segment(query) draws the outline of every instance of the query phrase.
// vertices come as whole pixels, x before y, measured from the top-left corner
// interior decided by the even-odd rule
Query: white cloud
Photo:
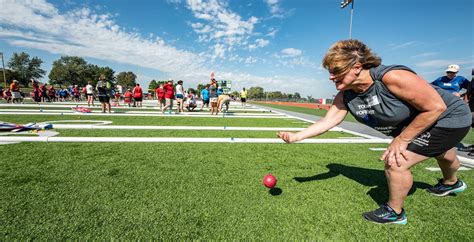
[[[243,20],[242,17],[226,8],[225,4],[218,0],[186,0],[187,6],[193,13],[194,17],[205,23],[197,22],[199,23],[192,23],[191,26],[196,33],[199,34],[199,41],[204,42],[208,42],[212,41],[217,44],[224,45],[227,49],[231,49],[235,46],[243,45],[253,33],[255,24],[260,20],[252,15],[248,20]],[[214,56],[217,58],[223,58],[224,54],[219,56]]]
[[[251,50],[253,50],[257,48],[261,48],[266,46],[271,42],[267,41],[269,40],[261,39],[260,38],[255,40],[255,44],[251,44],[247,47]]]
[[[468,60],[453,60],[439,59],[437,60],[433,60],[422,62],[421,62],[414,64],[418,67],[436,68],[440,68],[444,70],[447,66],[454,63],[459,65],[472,63]]]
[[[282,50],[281,51],[281,55],[282,53],[283,57],[293,57],[300,56],[302,53],[302,51],[298,49],[292,48],[286,48]]]
[[[156,69],[169,73],[179,73],[183,72],[190,73],[201,69],[205,60],[193,53],[177,49],[168,45],[160,38],[153,39],[141,37],[138,33],[126,32],[111,19],[109,14],[93,14],[90,9],[83,8],[75,11],[66,12],[62,14],[51,4],[41,0],[33,1],[22,1],[18,0],[3,4],[0,10],[0,35],[7,43],[16,46],[39,49],[58,54],[75,55],[131,64]]]
[[[109,62],[122,63],[132,65],[130,69],[138,74],[140,79],[151,79],[151,77],[132,69],[134,65],[161,71],[167,77],[186,80],[189,86],[196,85],[198,80],[208,80],[210,71],[216,67],[208,68],[209,58],[206,53],[195,53],[178,49],[168,44],[160,36],[144,37],[138,33],[128,31],[116,23],[113,18],[114,14],[98,14],[87,8],[77,9],[72,11],[62,12],[44,0],[16,0],[12,1],[0,0],[0,37],[3,42],[15,47],[37,49],[60,55],[71,55],[102,60]],[[289,76],[276,76],[270,77],[238,72],[226,72],[221,68],[220,72],[216,73],[218,79],[232,80],[236,90],[242,87],[261,86],[269,90],[288,88],[292,91],[298,91],[294,84],[296,79],[310,83],[314,79]],[[237,16],[229,15],[226,21],[217,21],[223,26],[217,30],[223,31],[223,36],[231,42],[241,39],[245,42],[257,20],[252,18],[247,21],[237,21]],[[217,42],[214,46],[213,55],[221,57],[225,55],[232,46]],[[212,0],[206,10],[214,16],[222,9]],[[253,63],[257,61],[252,58],[241,58],[248,63]],[[262,39],[256,42],[260,45],[267,45],[266,41]],[[207,26],[214,27],[203,23],[202,27],[198,24],[194,26],[203,29]],[[307,89],[299,92],[304,94],[313,90]]]
[[[279,1],[280,0],[264,0],[268,7],[270,12],[272,15],[272,17],[284,17],[283,15],[283,11],[280,6]]]
[[[221,44],[216,44],[214,47],[214,56],[218,58],[223,58],[225,54],[226,50],[225,46]]]
[[[252,64],[257,62],[257,59],[254,57],[250,57],[252,56],[248,57],[247,57],[244,62],[246,64]]]
[[[406,42],[401,44],[391,44],[388,46],[392,47],[388,50],[395,50],[405,48],[412,46],[415,46],[420,44],[419,42],[415,41],[408,41],[410,42]]]
[[[271,28],[270,28],[268,33],[266,35],[270,37],[275,37],[275,36],[278,31],[277,29]]]
[[[410,57],[414,58],[421,58],[434,56],[439,54],[439,52],[425,52],[427,53],[425,53],[418,54]]]

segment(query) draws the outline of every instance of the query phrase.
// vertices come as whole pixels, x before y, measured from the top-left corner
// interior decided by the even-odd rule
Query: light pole
[[[7,86],[6,77],[4,63],[4,57],[3,52],[0,52],[0,53],[2,60],[2,68],[4,83],[4,88],[5,90]]]
[[[343,0],[341,3],[341,8],[344,8],[351,3],[351,9],[350,22],[349,35],[349,39],[352,39],[352,22],[354,7],[354,0]]]

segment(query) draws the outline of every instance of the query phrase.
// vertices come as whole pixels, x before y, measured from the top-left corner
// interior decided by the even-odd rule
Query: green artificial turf
[[[407,225],[378,225],[363,220],[361,214],[376,207],[388,198],[382,162],[378,161],[381,152],[368,151],[368,147],[386,147],[382,145],[333,144],[258,144],[118,143],[23,143],[1,146],[0,173],[0,240],[109,240],[113,239],[132,240],[263,240],[267,241],[324,240],[345,241],[349,240],[444,241],[474,241],[474,235],[474,194],[470,188],[457,196],[435,197],[422,190],[437,181],[441,173],[424,170],[428,166],[435,166],[434,160],[427,161],[413,168],[415,182],[413,191],[406,201]],[[262,185],[263,175],[273,173],[278,179],[277,187],[270,191]],[[462,171],[458,174],[469,185],[474,184],[473,171]]]
[[[172,115],[163,117],[157,116],[104,116],[95,116],[84,114],[78,114],[76,115],[0,115],[0,121],[22,124],[33,122],[43,122],[61,120],[75,120],[79,121],[86,120],[96,120],[113,121],[113,125],[138,125],[171,126],[221,126],[256,127],[306,127],[310,124],[300,123],[294,123],[295,119],[263,118],[222,118],[222,116],[211,118],[213,117],[185,117],[178,115]]]
[[[71,137],[204,137],[208,138],[212,137],[217,138],[225,137],[232,138],[277,138],[277,131],[255,131],[215,130],[102,130],[96,129],[92,130],[64,129],[56,129],[55,131],[61,134],[58,136]],[[317,137],[326,139],[333,138],[354,137],[353,135],[342,132],[327,132]]]
[[[324,117],[327,112],[327,110],[321,109],[302,107],[300,107],[281,105],[265,103],[255,103],[255,105],[271,108],[275,108],[295,112],[309,114],[317,116]],[[344,121],[358,122],[349,112],[345,117]]]
[[[70,111],[73,106],[69,107],[52,107],[45,105],[36,107],[24,106],[0,106],[0,111],[8,111],[12,109],[38,110],[65,110]],[[120,106],[122,107],[112,107],[112,112],[141,111],[161,112],[158,108],[149,107],[138,108],[136,107],[129,107],[131,108]],[[265,111],[252,109],[240,110],[235,110],[234,111],[232,107],[229,109],[229,113],[236,113],[240,114],[247,113],[251,113],[253,114],[258,113],[267,114],[272,112],[270,111]],[[192,113],[211,113],[207,108],[200,110],[200,108],[196,108]],[[93,111],[100,111],[100,106],[95,106],[94,108],[88,107],[86,103],[85,105],[79,105],[77,106],[89,108]],[[176,112],[176,107],[172,109]],[[66,105],[69,103],[63,103]],[[242,108],[236,107],[240,109]],[[58,104],[53,104],[56,105]]]

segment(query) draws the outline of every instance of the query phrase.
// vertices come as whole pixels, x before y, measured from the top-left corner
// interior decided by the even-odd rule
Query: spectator
[[[142,107],[143,93],[143,91],[139,84],[137,83],[132,92],[134,100],[134,105],[132,106]]]
[[[177,109],[177,113],[183,112],[184,100],[184,93],[183,82],[184,81],[180,80],[177,82],[176,89],[176,95]]]
[[[13,81],[10,85],[10,89],[12,96],[12,103],[18,102],[22,102],[22,98],[20,90],[19,82],[17,80],[13,80]]]
[[[155,92],[157,97],[159,106],[161,111],[164,112],[164,108],[166,105],[165,94],[165,90],[163,88],[163,84],[160,84],[159,87],[157,87]]]
[[[104,113],[107,111],[109,112],[107,113],[111,113],[110,97],[108,96],[107,91],[107,84],[104,76],[101,76],[96,86],[96,90],[98,93],[98,97],[101,104],[101,109],[103,114]]]
[[[197,107],[196,100],[195,96],[193,91],[190,91],[187,97],[186,105],[186,109],[189,111],[195,111],[193,110]]]
[[[56,100],[56,92],[53,85],[51,85],[48,89],[47,91],[49,100],[52,102],[55,102]]]
[[[94,88],[92,84],[92,80],[89,80],[88,83],[85,88],[86,88],[86,93],[88,106],[90,107],[91,105],[94,106]]]
[[[246,89],[244,87],[243,89],[240,93],[241,104],[244,109],[246,108],[246,104],[247,96],[248,94]]]
[[[216,83],[215,79],[212,79],[210,84],[209,91],[210,100],[211,108],[211,114],[212,116],[215,112],[216,116],[218,112],[217,103],[218,99],[217,90],[217,81]]]
[[[437,86],[455,95],[456,96],[461,97],[461,96],[460,92],[462,88],[467,89],[469,84],[469,80],[462,76],[457,76],[458,71],[461,70],[459,66],[455,64],[452,64],[448,66],[449,67],[445,70],[446,74],[446,75],[439,78],[432,82],[432,84]]]
[[[6,88],[3,92],[3,97],[6,101],[8,103],[12,102],[12,94],[9,88]]]
[[[132,91],[131,93],[131,89],[127,89],[127,90],[124,94],[124,103],[129,105],[127,106],[130,107],[131,105],[132,100],[133,96]]]
[[[31,79],[32,85],[32,94],[31,96],[33,101],[38,102],[40,102],[41,101],[39,93],[40,92],[39,90],[39,86],[37,82],[35,80]]]
[[[231,98],[229,95],[223,94],[221,95],[219,95],[218,100],[217,106],[218,106],[219,111],[222,111],[227,112],[228,111]],[[225,109],[224,107],[225,105]]]
[[[208,109],[209,107],[210,98],[209,95],[209,86],[210,86],[208,83],[202,91],[201,90],[202,105],[200,110],[202,110],[204,107],[205,105]]]
[[[164,84],[163,88],[165,92],[165,95],[166,105],[163,111],[166,112],[167,110],[170,115],[172,110],[173,105],[174,93],[173,80],[170,79],[166,84]]]
[[[80,99],[80,94],[79,89],[77,85],[73,85],[72,91],[75,103],[76,102],[82,101]]]

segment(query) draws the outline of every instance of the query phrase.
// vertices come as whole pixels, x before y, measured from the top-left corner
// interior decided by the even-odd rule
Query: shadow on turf
[[[270,194],[274,196],[276,196],[281,195],[283,191],[281,191],[283,190],[277,187],[273,187],[275,188],[271,188],[269,191]]]
[[[318,174],[313,176],[307,177],[297,177],[293,178],[298,182],[307,182],[312,181],[323,180],[342,175],[359,183],[365,186],[373,187],[366,193],[378,204],[385,203],[388,199],[389,194],[385,174],[383,170],[379,170],[356,167],[333,163],[326,166],[329,170],[327,173]],[[431,187],[429,184],[421,182],[416,182],[414,181],[408,195],[412,194],[418,189],[425,189]]]

